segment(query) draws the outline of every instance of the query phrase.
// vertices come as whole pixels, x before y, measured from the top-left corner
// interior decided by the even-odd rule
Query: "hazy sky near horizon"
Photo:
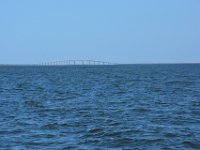
[[[89,59],[100,60],[123,63],[151,63],[180,62],[200,62],[200,0],[16,0],[5,0],[0,2],[0,64],[15,63],[35,63],[39,62],[69,59]]]

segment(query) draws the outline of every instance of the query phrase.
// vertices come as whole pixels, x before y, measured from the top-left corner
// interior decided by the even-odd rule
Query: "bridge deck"
[[[102,61],[88,60],[63,60],[65,61],[60,61],[46,62],[38,64],[36,65],[48,66],[63,65],[114,65],[114,63],[106,62]]]

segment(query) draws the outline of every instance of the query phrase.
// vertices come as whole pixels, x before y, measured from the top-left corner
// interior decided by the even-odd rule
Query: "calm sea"
[[[46,150],[61,149],[86,149],[97,150],[115,149],[119,150],[126,149],[146,149],[155,150],[164,149],[168,150],[173,149],[181,150],[188,149],[200,149],[200,65],[127,65],[105,66],[74,66],[40,67],[0,67],[0,149],[17,149],[22,150],[33,149],[37,150],[42,149]]]

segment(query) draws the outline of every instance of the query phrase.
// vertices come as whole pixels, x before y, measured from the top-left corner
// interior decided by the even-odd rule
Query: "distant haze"
[[[200,4],[199,0],[107,0],[17,0],[2,0],[0,3],[0,64],[34,63],[70,59],[86,59],[99,60],[120,63],[161,63],[200,62]]]

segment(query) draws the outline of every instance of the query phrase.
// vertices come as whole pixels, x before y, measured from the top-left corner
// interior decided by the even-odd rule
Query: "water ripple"
[[[121,66],[84,66],[50,67],[0,67],[0,148],[5,149],[92,149],[100,149],[98,150],[116,149],[120,150],[127,149],[176,149],[200,149],[200,100],[200,65],[123,65]]]

